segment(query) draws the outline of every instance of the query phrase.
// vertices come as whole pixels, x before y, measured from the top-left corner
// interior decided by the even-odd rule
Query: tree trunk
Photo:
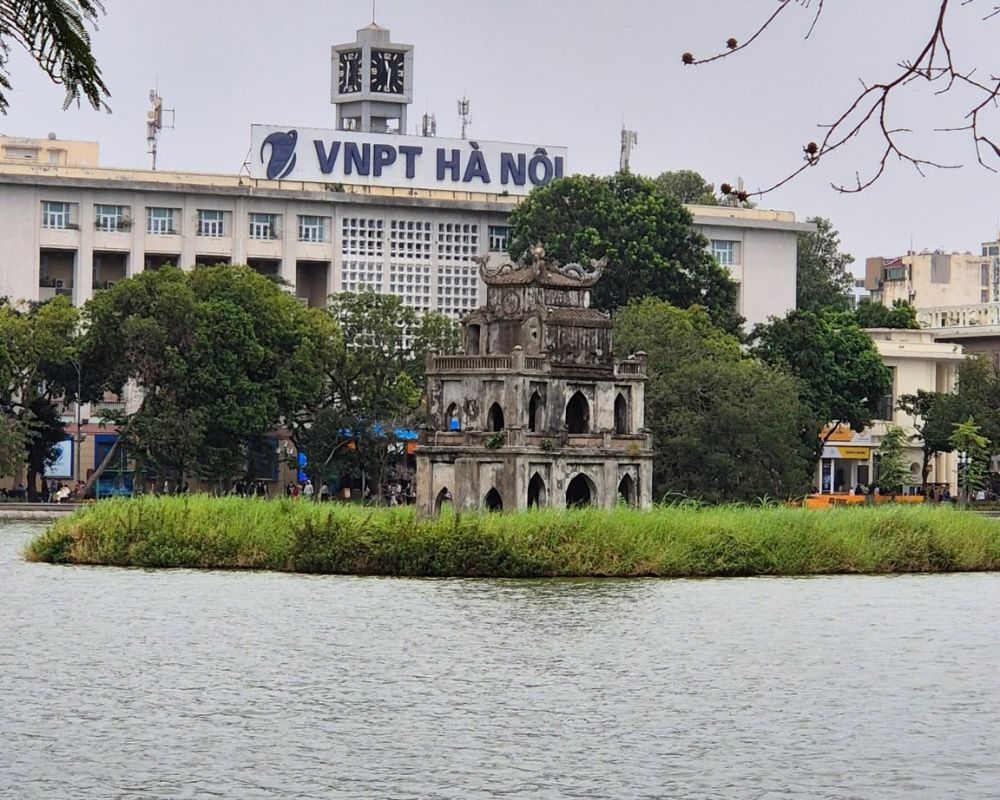
[[[120,433],[117,438],[102,461],[86,480],[81,494],[83,499],[88,497],[97,482],[114,458],[124,438]],[[134,488],[134,479],[133,481],[133,490]]]
[[[27,473],[27,480],[26,484],[27,500],[30,502],[37,502],[39,498],[37,487],[37,477],[39,472],[37,468],[33,466],[29,466]]]

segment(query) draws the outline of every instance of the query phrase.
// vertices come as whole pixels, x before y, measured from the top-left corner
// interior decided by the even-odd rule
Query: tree
[[[937,163],[912,154],[901,141],[914,131],[909,116],[902,125],[891,111],[905,105],[903,97],[923,88],[931,89],[928,99],[946,114],[956,114],[947,122],[938,121],[931,127],[938,131],[963,133],[971,137],[979,164],[993,171],[1000,156],[1000,138],[986,127],[992,120],[990,113],[1000,91],[1000,78],[992,71],[958,60],[959,52],[946,34],[946,27],[959,14],[973,15],[973,25],[1000,14],[1000,6],[976,0],[937,0],[937,10],[927,18],[933,21],[928,38],[916,44],[915,54],[893,57],[897,70],[879,80],[862,79],[859,93],[844,106],[843,112],[831,122],[824,122],[825,134],[818,140],[804,144],[802,164],[768,187],[749,194],[760,195],[774,190],[835,152],[868,134],[881,138],[883,145],[879,161],[866,178],[856,171],[853,185],[832,184],[836,192],[851,193],[863,191],[880,178],[891,160],[907,163],[922,175],[929,168],[954,168],[961,165]],[[729,57],[745,49],[765,34],[779,16],[796,5],[813,9],[806,34],[807,40],[819,22],[824,8],[823,0],[811,4],[809,0],[779,0],[778,4],[757,29],[741,40],[731,35],[726,41],[726,49],[705,58],[697,58],[690,52],[682,53],[681,60],[686,65],[705,64]]]
[[[850,306],[850,292],[854,278],[848,267],[855,261],[852,255],[840,252],[839,234],[829,220],[821,217],[814,217],[805,220],[816,225],[816,232],[798,234],[797,245],[796,308],[800,310],[819,311],[847,311]]]
[[[437,315],[419,316],[396,296],[367,292],[332,295],[328,313],[341,330],[345,344],[328,365],[322,386],[294,418],[293,437],[299,451],[306,454],[310,472],[316,480],[326,480],[347,470],[350,459],[380,497],[392,452],[405,444],[399,433],[415,424],[424,382],[425,356],[414,352],[425,353],[428,348],[451,349],[458,343],[453,323]]]
[[[861,329],[850,315],[827,312],[795,311],[783,319],[772,319],[770,323],[756,326],[751,335],[752,352],[766,362],[785,369],[800,379],[803,402],[812,409],[816,419],[836,430],[836,424],[843,423],[860,432],[870,425],[881,399],[891,389],[891,374],[885,366],[871,337]]]
[[[919,324],[916,317],[916,309],[905,300],[896,299],[891,308],[875,302],[861,302],[854,313],[855,319],[860,327],[867,328],[919,329]]]
[[[714,186],[706,181],[698,172],[691,170],[679,170],[675,171],[665,171],[652,180],[654,185],[664,194],[686,204],[695,204],[717,206],[719,202],[715,194]]]
[[[960,452],[959,489],[966,502],[984,487],[989,466],[990,448],[990,441],[980,433],[980,429],[971,417],[955,424],[953,433],[950,439],[951,448]]]
[[[542,243],[548,256],[564,263],[605,257],[609,260],[603,278],[592,291],[592,306],[609,312],[637,298],[651,296],[665,300],[678,307],[704,306],[717,326],[738,334],[742,321],[736,311],[737,290],[727,271],[719,265],[707,250],[707,241],[691,227],[691,216],[675,198],[665,196],[651,180],[626,173],[619,173],[611,177],[575,176],[556,180],[533,191],[509,216],[510,232],[509,252],[516,259],[535,243]]]
[[[903,492],[903,487],[910,482],[910,474],[906,464],[904,449],[907,437],[904,431],[899,427],[893,425],[888,428],[882,438],[877,452],[878,458],[878,486],[883,494],[897,494]]]
[[[37,499],[37,479],[55,458],[57,445],[65,439],[65,428],[55,403],[75,399],[76,373],[71,363],[76,351],[78,312],[65,297],[57,297],[47,302],[16,306],[0,302],[0,408],[8,422],[6,439],[10,446],[20,441],[25,447],[17,461],[28,464],[27,487],[29,499]]]
[[[957,387],[957,394],[962,400],[962,410],[965,416],[971,417],[980,428],[981,432],[990,442],[991,454],[996,454],[1000,445],[1000,372],[992,362],[982,357],[972,357],[966,359],[959,365]]]
[[[898,403],[900,409],[914,418],[914,427],[917,432],[916,438],[920,440],[923,455],[922,468],[922,483],[926,485],[931,457],[937,453],[951,452],[953,448],[950,442],[955,424],[965,418],[967,404],[964,399],[954,394],[929,391],[919,389],[916,394],[905,394],[900,396]]]
[[[245,266],[216,266],[185,272],[171,267],[141,274],[95,296],[85,308],[84,364],[108,376],[101,388],[120,393],[130,380],[142,394],[138,409],[118,419],[120,435],[116,448],[124,442],[138,465],[177,485],[190,477],[223,481],[244,470],[246,446],[291,417],[319,390],[330,351],[339,341],[338,331],[322,311],[305,308],[276,284]],[[91,485],[100,475],[103,464],[87,483]],[[105,460],[107,464],[117,455],[114,447]]]
[[[107,108],[104,100],[111,96],[92,52],[88,25],[95,25],[99,16],[104,11],[102,0],[15,0],[11,2],[0,2],[0,113],[7,114],[8,104],[5,92],[12,89],[7,67],[11,41],[22,46],[54,82],[67,88],[64,109],[84,98],[95,109]]]
[[[714,502],[751,501],[768,495],[786,497],[807,492],[818,451],[818,428],[810,411],[799,401],[797,380],[742,353],[738,340],[714,327],[703,309],[681,310],[649,297],[620,309],[615,318],[616,347],[623,352],[647,351],[648,376],[645,417],[654,437],[653,482],[657,497],[676,492]]]

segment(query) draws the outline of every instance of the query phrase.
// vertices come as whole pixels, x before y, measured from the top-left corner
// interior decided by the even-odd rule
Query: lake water
[[[735,798],[929,798],[1000,798],[1000,575],[676,581],[554,581],[414,580],[186,571],[149,571],[28,564],[19,551],[39,525],[7,524],[0,531],[0,797],[13,800],[140,798]]]

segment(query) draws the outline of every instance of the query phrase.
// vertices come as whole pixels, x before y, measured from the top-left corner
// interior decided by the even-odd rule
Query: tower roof
[[[553,260],[545,260],[545,250],[540,244],[536,244],[522,255],[516,263],[506,262],[494,267],[488,266],[485,258],[479,261],[481,278],[489,286],[500,286],[535,285],[552,288],[573,289],[589,288],[594,285],[599,279],[607,262],[606,258],[598,260],[590,259],[587,264],[576,263],[562,264]]]

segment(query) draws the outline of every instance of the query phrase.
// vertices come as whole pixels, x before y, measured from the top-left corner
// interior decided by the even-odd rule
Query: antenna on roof
[[[156,89],[151,89],[149,95],[152,108],[147,113],[147,136],[148,152],[152,157],[152,168],[155,172],[157,166],[158,139],[160,132],[163,128],[173,129],[175,120],[175,109],[163,109],[162,99]],[[164,110],[171,114],[171,124],[164,126],[163,117]]]
[[[621,134],[620,167],[620,172],[628,172],[632,147],[638,145],[638,132],[626,129],[623,122]]]
[[[421,135],[424,137],[432,137],[436,136],[437,129],[436,124],[436,118],[434,114],[426,113],[422,116],[421,127]]]
[[[457,101],[458,114],[461,120],[461,138],[466,140],[466,128],[472,124],[471,112],[470,114],[471,101],[466,96]]]

